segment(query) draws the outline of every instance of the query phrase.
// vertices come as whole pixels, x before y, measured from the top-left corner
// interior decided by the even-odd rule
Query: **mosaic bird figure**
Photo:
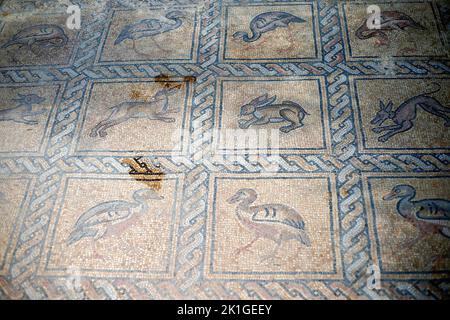
[[[230,204],[238,203],[236,210],[236,215],[239,221],[244,228],[253,232],[255,237],[251,242],[237,250],[236,255],[244,251],[249,249],[258,239],[263,238],[273,240],[277,244],[272,252],[264,257],[261,261],[273,258],[278,251],[283,241],[285,241],[293,239],[308,247],[311,246],[310,238],[305,229],[305,223],[301,215],[294,209],[286,205],[280,204],[267,204],[251,206],[257,199],[257,194],[254,189],[244,188],[239,190],[230,198],[226,201]]]
[[[119,200],[110,201],[101,203],[91,208],[85,212],[79,217],[74,226],[72,231],[67,239],[69,245],[73,244],[84,238],[89,238],[92,242],[96,257],[100,257],[95,250],[95,241],[110,236],[117,236],[123,233],[128,227],[132,225],[132,220],[137,219],[140,214],[147,213],[149,209],[148,200],[160,200],[164,198],[150,189],[139,189],[133,193],[134,202]]]
[[[245,32],[240,31],[233,34],[233,39],[241,39],[246,42],[253,42],[258,40],[265,33],[277,29],[277,28],[288,27],[289,24],[294,23],[302,23],[306,21],[301,18],[285,12],[279,12],[275,11],[271,12],[262,13],[253,18],[250,23],[250,28],[252,35],[250,36]]]
[[[387,201],[395,199],[399,199],[397,203],[397,211],[399,215],[406,219],[422,232],[420,238],[426,235],[433,234],[439,234],[448,239],[450,239],[450,200],[436,199],[412,200],[416,195],[416,191],[414,187],[405,184],[395,186],[390,193],[384,196],[383,199]],[[412,243],[413,245],[418,239]]]
[[[114,43],[115,46],[127,39],[134,41],[143,38],[150,37],[174,30],[178,28],[183,24],[181,19],[185,15],[180,11],[172,11],[167,13],[165,17],[169,20],[171,20],[174,22],[170,22],[157,19],[143,19],[131,24],[126,25],[121,31]]]
[[[23,29],[14,35],[11,39],[1,46],[1,48],[6,48],[14,45],[18,45],[20,47],[26,46],[31,51],[33,46],[37,46],[41,48],[59,48],[64,46],[68,42],[68,38],[64,31],[60,26],[52,24],[42,24],[28,27]]]
[[[412,246],[419,242],[427,236],[434,234],[438,234],[450,240],[450,201],[443,199],[435,199],[413,200],[416,195],[414,187],[405,184],[395,186],[390,193],[382,198],[387,201],[394,199],[399,199],[397,203],[397,213],[404,218],[420,231],[418,235],[402,245],[402,249],[410,250]],[[432,269],[439,264],[442,260],[450,258],[450,252],[442,252],[429,259],[427,267]]]
[[[398,11],[384,11],[380,13],[380,28],[374,29],[370,29],[368,26],[368,19],[373,19],[370,17],[364,21],[364,23],[357,29],[355,33],[356,37],[362,40],[369,39],[375,37],[378,45],[389,45],[389,39],[387,33],[395,31],[404,31],[408,28],[419,30],[425,30],[425,28],[408,15]]]

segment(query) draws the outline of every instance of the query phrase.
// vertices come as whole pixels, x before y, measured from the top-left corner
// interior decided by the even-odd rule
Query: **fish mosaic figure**
[[[29,125],[35,125],[39,122],[34,118],[46,112],[46,110],[32,111],[33,105],[36,104],[40,104],[45,101],[45,99],[35,94],[29,94],[25,95],[23,94],[19,94],[17,99],[13,99],[18,105],[15,107],[0,110],[0,121],[12,121],[17,123],[21,123]]]
[[[150,37],[157,48],[161,50],[166,51],[157,44],[152,37],[177,29],[181,27],[183,22],[181,18],[185,16],[183,12],[176,10],[167,13],[165,17],[173,22],[171,22],[158,19],[143,19],[131,24],[124,26],[119,35],[115,40],[114,45],[118,45],[124,41],[128,39],[133,41],[133,48],[138,54],[135,41],[139,39],[146,38]]]
[[[38,25],[32,26],[23,29],[14,35],[11,39],[0,47],[4,49],[16,45],[20,48],[25,47],[32,51],[32,47],[47,48],[60,48],[65,46],[68,42],[68,38],[63,28],[57,25],[51,24],[42,24]]]
[[[277,96],[273,96],[269,98],[268,94],[264,94],[252,100],[240,108],[240,117],[251,117],[247,119],[240,119],[238,122],[240,129],[247,129],[252,126],[257,126],[276,123],[287,123],[287,125],[280,127],[280,131],[284,133],[288,133],[296,129],[300,128],[304,125],[303,121],[306,115],[310,115],[307,111],[297,103],[287,100],[280,103],[275,103]]]
[[[245,42],[252,42],[256,41],[261,38],[264,33],[275,30],[278,28],[288,27],[291,23],[304,23],[305,20],[289,13],[283,12],[279,12],[275,11],[273,12],[268,12],[262,13],[253,18],[250,23],[251,36],[246,32],[239,31],[233,34],[233,39],[241,39]]]
[[[262,238],[271,240],[277,244],[271,253],[263,257],[261,261],[272,259],[278,251],[282,243],[289,240],[296,240],[303,245],[309,247],[311,246],[311,240],[305,226],[305,222],[301,215],[294,209],[286,205],[273,203],[251,206],[257,199],[257,194],[254,189],[244,188],[237,191],[232,197],[226,201],[230,204],[237,203],[235,211],[237,217],[241,225],[246,229],[254,233],[254,238],[251,242],[237,250],[236,255],[248,250],[257,240]]]
[[[384,11],[380,13],[380,28],[374,29],[370,29],[368,26],[368,19],[372,19],[372,16],[366,19],[360,27],[356,30],[355,34],[358,39],[363,40],[372,38],[376,38],[378,45],[388,45],[390,42],[387,33],[398,31],[405,31],[409,28],[410,29],[421,30],[425,30],[425,28],[408,15],[398,11]]]
[[[385,142],[396,135],[407,131],[413,128],[417,115],[417,112],[419,108],[433,115],[441,118],[445,120],[444,127],[450,127],[450,108],[445,107],[435,98],[429,95],[439,91],[442,88],[437,84],[438,88],[436,90],[426,93],[418,95],[408,99],[401,104],[394,110],[392,101],[390,100],[386,106],[381,100],[379,110],[370,123],[378,126],[371,130],[376,133],[381,133],[386,132],[383,136],[378,137],[378,141]],[[391,120],[395,125],[382,126],[386,120]]]
[[[113,106],[108,109],[111,110],[110,115],[105,119],[99,122],[90,132],[90,137],[106,137],[107,133],[106,130],[111,127],[115,126],[131,119],[143,119],[156,120],[168,123],[175,122],[175,118],[167,116],[172,113],[177,113],[181,110],[178,108],[169,109],[169,96],[174,94],[178,90],[180,89],[181,85],[170,87],[165,87],[157,92],[149,101],[125,101]]]
[[[139,219],[142,215],[148,213],[150,208],[148,204],[148,200],[160,200],[164,198],[151,189],[139,189],[133,193],[133,202],[118,200],[103,202],[91,208],[82,214],[77,220],[72,231],[67,239],[67,244],[71,245],[85,238],[90,239],[92,244],[94,253],[96,257],[102,257],[96,252],[95,240],[106,238],[112,236],[118,236],[127,230],[132,224],[133,220]]]

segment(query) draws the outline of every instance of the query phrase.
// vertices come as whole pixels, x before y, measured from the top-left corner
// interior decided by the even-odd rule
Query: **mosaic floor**
[[[450,4],[446,1],[346,1],[118,0],[104,1],[0,0],[0,298],[5,299],[449,299],[450,281]],[[369,6],[379,14],[380,24],[367,11]],[[82,28],[77,28],[78,11]]]

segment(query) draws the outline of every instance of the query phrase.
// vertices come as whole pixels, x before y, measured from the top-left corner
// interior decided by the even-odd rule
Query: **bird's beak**
[[[232,204],[236,202],[240,199],[240,195],[239,194],[235,194],[235,195],[228,199],[227,200],[228,203],[231,204]]]
[[[388,201],[393,199],[398,195],[395,192],[391,191],[391,192],[385,195],[385,197],[384,195],[382,199],[386,201]]]

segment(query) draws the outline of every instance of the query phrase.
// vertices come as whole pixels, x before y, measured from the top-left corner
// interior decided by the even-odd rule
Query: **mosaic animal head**
[[[268,105],[272,103],[276,100],[276,96],[271,97],[269,98],[267,93],[265,94],[260,96],[252,100],[248,103],[242,106],[241,105],[240,114],[242,116],[249,115],[255,112],[257,107],[260,107]]]
[[[412,186],[404,184],[402,185],[398,185],[393,188],[390,193],[386,194],[383,198],[383,200],[388,201],[397,198],[401,198],[407,196],[414,196],[415,194],[415,190]]]
[[[394,112],[392,110],[393,104],[390,100],[386,106],[382,101],[380,101],[379,110],[375,116],[370,122],[371,124],[381,126],[386,120],[390,119],[394,116]]]

